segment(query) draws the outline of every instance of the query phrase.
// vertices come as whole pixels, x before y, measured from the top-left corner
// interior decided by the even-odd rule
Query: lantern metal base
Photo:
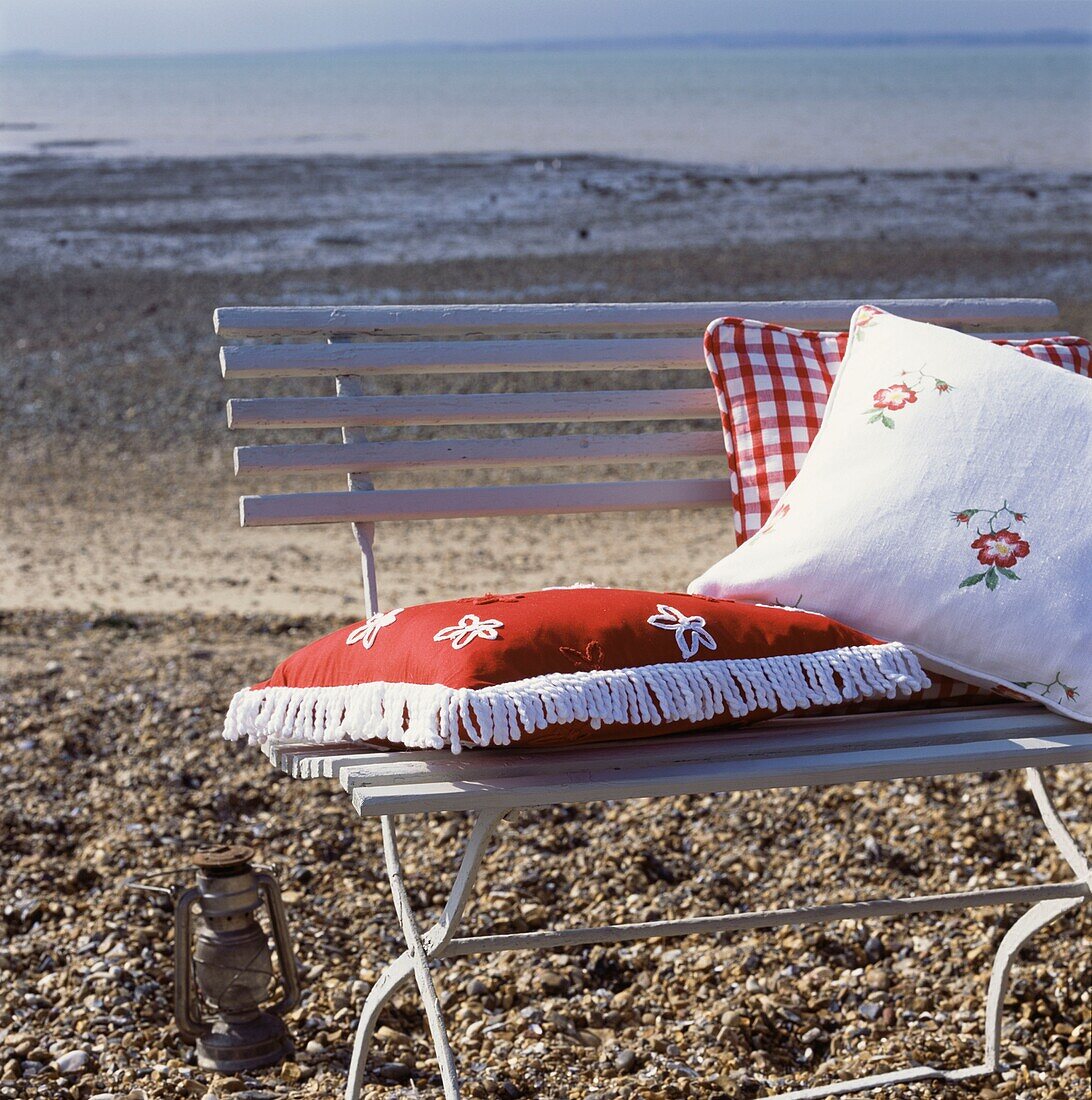
[[[211,1031],[196,1039],[198,1063],[201,1068],[227,1074],[257,1069],[276,1064],[293,1055],[294,1048],[283,1021],[277,1016],[262,1011],[256,1018],[245,1021],[217,1020]]]

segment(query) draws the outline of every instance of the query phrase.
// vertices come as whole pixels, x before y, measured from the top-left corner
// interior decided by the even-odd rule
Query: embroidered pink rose
[[[861,306],[856,313],[856,323],[854,327],[854,338],[859,342],[864,337],[864,329],[882,315],[883,312],[872,306]]]
[[[894,422],[888,414],[900,411],[910,405],[917,404],[919,395],[927,380],[932,380],[934,392],[946,394],[955,389],[952,385],[936,376],[926,373],[924,366],[913,375],[903,371],[902,377],[909,380],[886,386],[875,392],[872,406],[864,411],[869,423],[879,422],[883,426],[890,429],[894,428]]]
[[[1013,567],[1030,553],[1030,544],[1021,532],[1013,529],[1012,525],[1025,519],[1025,514],[1008,508],[1007,501],[998,509],[967,508],[950,513],[957,525],[969,525],[973,517],[980,517],[971,549],[977,552],[977,561],[987,569],[964,578],[959,588],[972,587],[984,581],[987,590],[995,591],[1001,577],[1016,581],[1020,579]]]
[[[972,548],[978,550],[978,559],[981,564],[1011,569],[1019,559],[1027,556],[1030,550],[1028,542],[1022,538],[1021,534],[1007,529],[994,532],[988,532],[972,542]]]
[[[902,410],[906,405],[917,402],[917,392],[901,382],[878,390],[874,395],[874,408],[895,411]]]
[[[785,516],[788,515],[791,509],[791,505],[781,500],[775,507],[760,530],[752,538],[757,538],[766,533]]]

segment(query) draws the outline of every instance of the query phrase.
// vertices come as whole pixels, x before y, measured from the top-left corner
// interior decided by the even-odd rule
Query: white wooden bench
[[[420,991],[438,1058],[445,1097],[459,1096],[458,1077],[429,963],[455,956],[1008,905],[1027,906],[997,950],[987,997],[984,1062],[957,1071],[924,1066],[782,1094],[781,1100],[841,1095],[931,1079],[956,1082],[1001,1070],[1001,1015],[1011,964],[1027,938],[1092,895],[1090,866],[1049,799],[1039,768],[1092,760],[1092,729],[1030,705],[1015,705],[868,716],[781,720],[747,732],[708,733],[563,751],[386,752],[347,745],[269,747],[271,761],[293,777],[338,779],[359,815],[381,818],[385,861],[407,950],[384,970],[363,1005],[346,1092],[348,1100],[359,1098],[375,1024],[385,1003],[412,978]],[[335,396],[232,400],[227,409],[231,428],[338,428],[343,442],[244,446],[235,450],[238,474],[343,473],[348,490],[242,497],[243,526],[351,522],[361,552],[366,614],[378,609],[372,534],[377,521],[705,507],[730,508],[725,477],[375,490],[372,475],[387,471],[576,466],[692,460],[721,454],[721,434],[715,422],[696,430],[690,422],[718,419],[712,387],[527,393],[367,395],[367,380],[380,376],[501,372],[674,370],[701,366],[703,328],[718,315],[739,315],[807,328],[844,329],[856,302],[813,302],[277,308],[223,308],[215,313],[225,379],[330,378]],[[1046,828],[1075,877],[1057,883],[507,935],[458,936],[465,908],[496,823],[519,808],[573,802],[884,780],[1022,768]],[[447,903],[436,925],[422,931],[410,907],[398,853],[395,817],[443,810],[465,810],[476,818]],[[971,300],[878,301],[904,315],[988,335],[1056,332],[1057,308],[1046,300]],[[658,430],[472,438],[368,441],[367,428],[404,425],[512,425],[654,421]]]

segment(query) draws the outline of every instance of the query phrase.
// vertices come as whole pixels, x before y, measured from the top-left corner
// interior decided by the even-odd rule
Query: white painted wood
[[[338,777],[360,814],[383,818],[384,849],[398,917],[409,946],[381,975],[369,994],[357,1033],[346,1098],[358,1100],[378,1012],[408,979],[416,976],[449,1100],[460,1095],[455,1065],[428,964],[431,959],[495,951],[547,948],[1009,904],[1035,904],[1005,937],[995,961],[987,1003],[986,1063],[954,1070],[917,1067],[783,1094],[779,1100],[813,1100],[932,1079],[961,1082],[999,1069],[1000,1019],[1011,963],[1030,935],[1086,899],[1092,890],[1088,862],[1050,802],[1037,767],[1092,760],[1092,730],[1025,704],[1018,706],[821,719],[786,719],[749,733],[730,731],[555,751],[381,752],[352,745],[266,747],[271,761],[291,775]],[[350,492],[243,498],[244,524],[352,520],[363,550],[370,550],[370,525],[378,520],[724,505],[730,493],[721,479],[375,492],[369,478],[374,470],[612,462],[719,455],[719,432],[707,432],[374,444],[360,430],[374,424],[492,423],[712,418],[717,415],[709,391],[658,390],[646,393],[428,395],[401,398],[367,397],[358,376],[422,372],[674,368],[701,364],[695,341],[710,319],[730,313],[810,328],[843,328],[855,303],[748,303],[221,310],[217,329],[225,336],[371,337],[688,333],[687,340],[495,340],[478,343],[294,345],[224,349],[225,377],[336,376],[340,398],[235,401],[229,415],[233,426],[342,427],[343,445],[239,448],[239,471],[337,471],[348,474]],[[593,800],[878,780],[1023,767],[1049,833],[1077,877],[1071,882],[621,925],[453,939],[489,837],[499,817],[517,807]],[[422,934],[409,905],[390,814],[449,809],[481,811],[449,900],[437,925]],[[943,300],[877,303],[900,314],[967,328],[984,337],[1002,327],[1043,332],[1057,320],[1057,308],[1045,300]]]
[[[647,332],[700,334],[711,321],[722,316],[740,316],[809,329],[843,329],[861,299],[820,301],[750,301],[618,304],[542,304],[286,307],[224,307],[214,311],[215,332],[227,339],[281,336],[365,335],[378,337],[580,333],[600,332],[627,335]],[[1047,299],[946,298],[940,299],[879,299],[868,299],[874,304],[909,318],[981,329],[1046,330],[1057,325],[1058,308]]]
[[[245,496],[240,499],[240,526],[251,527],[342,522],[372,523],[393,521],[549,514],[569,514],[730,506],[731,492],[728,479],[687,479],[470,487],[411,490],[378,490],[371,493],[323,492]]]
[[[312,344],[308,343],[227,345],[220,348],[221,372],[226,379],[321,377],[351,373],[369,377],[422,373],[444,374],[545,371],[616,371],[670,369],[706,369],[700,336],[667,338],[633,338],[425,341],[386,343]],[[1019,339],[1026,333],[975,333],[983,339]],[[1037,335],[1066,336],[1058,331]]]
[[[379,611],[377,572],[374,553],[375,526],[371,523],[354,523],[350,525],[361,556],[361,572],[364,595],[364,617],[370,617]],[[372,492],[375,488],[365,464],[358,463],[347,469],[347,487],[350,492]],[[352,375],[339,375],[336,379],[337,396],[359,398],[365,393],[361,379]],[[343,447],[367,447],[369,441],[362,428],[344,427],[342,431]]]
[[[475,771],[479,778],[518,774],[546,777],[570,770],[575,764],[585,771],[598,767],[661,767],[693,761],[730,760],[752,755],[767,758],[790,756],[799,751],[835,752],[869,748],[877,750],[926,749],[931,745],[995,740],[1000,735],[1027,737],[1050,736],[1065,719],[1032,704],[1011,704],[827,717],[787,717],[750,729],[731,728],[639,740],[574,746],[561,753],[552,748],[534,749],[534,740],[499,751],[467,751],[459,755],[431,750],[391,750],[359,743],[266,745],[265,751],[273,763],[291,776],[337,778],[350,792],[364,783],[359,777],[373,777],[382,783],[419,782],[426,778],[455,782]]]
[[[360,788],[352,796],[355,809],[366,817],[392,813],[448,810],[512,808],[577,802],[802,786],[807,787],[899,778],[909,778],[1092,761],[1092,732],[1079,723],[1070,723],[1077,732],[1059,733],[1049,738],[1010,739],[930,746],[911,751],[858,750],[841,753],[811,753],[804,751],[788,757],[754,758],[713,762],[692,762],[659,768],[607,767],[580,769],[578,760],[566,771],[550,777],[516,776],[479,781],[429,782]]]
[[[753,727],[735,727],[637,740],[574,745],[561,754],[551,748],[536,748],[534,736],[495,752],[469,749],[459,754],[432,751],[386,752],[349,742],[334,746],[299,744],[280,751],[283,759],[317,756],[325,761],[322,774],[339,779],[348,791],[369,783],[419,782],[426,779],[440,781],[520,775],[546,777],[573,770],[612,766],[623,770],[632,767],[657,768],[690,762],[730,761],[748,757],[777,758],[805,750],[815,753],[865,749],[916,749],[931,745],[996,739],[999,734],[1027,736],[1049,735],[1058,728],[1054,715],[1026,704],[905,711],[893,723],[887,713],[834,717],[788,716]]]
[[[235,399],[228,402],[228,425],[232,428],[328,428],[377,426],[581,422],[640,421],[680,419],[719,419],[715,393],[710,386],[701,389],[637,390],[485,394],[439,394],[392,396]]]
[[[1022,332],[982,333],[976,332],[972,334],[983,340],[1018,340],[1023,341],[1036,338],[1042,339],[1067,337],[1072,335],[1065,330],[1045,331],[1036,329],[1030,333],[1026,331]]]
[[[406,761],[404,753],[377,753],[358,749],[355,758],[347,746],[321,757],[323,774],[337,778],[350,794],[360,787],[429,782],[482,781],[515,777],[544,780],[571,772],[613,768],[619,771],[661,769],[692,763],[704,766],[727,766],[744,759],[779,760],[805,751],[810,755],[868,750],[907,754],[910,759],[937,746],[997,740],[1001,736],[1012,738],[1049,738],[1060,729],[1070,731],[1074,724],[1036,706],[1018,704],[903,712],[894,723],[889,714],[867,714],[837,718],[788,717],[756,727],[754,731],[738,728],[651,739],[569,747],[563,752],[549,749],[534,751],[534,738],[501,751],[423,752]]]
[[[705,369],[701,333],[685,338],[418,341],[390,343],[295,344],[223,346],[220,350],[221,371],[225,378],[318,377],[350,373],[373,377],[397,374],[432,373],[452,374],[497,372],[662,369]]]
[[[725,932],[758,930],[851,920],[856,921],[925,913],[948,912],[1022,904],[1057,905],[1060,901],[1070,908],[1090,896],[1088,888],[1081,883],[1062,883],[867,900],[759,911],[642,922],[466,937],[451,940],[437,955],[444,958],[523,950],[551,950],[585,945],[631,942],[657,938],[693,935],[715,935]]]
[[[577,434],[491,439],[451,439],[350,444],[287,444],[242,446],[235,449],[235,470],[237,474],[339,472],[363,469],[375,473],[401,470],[475,468],[536,468],[546,465],[569,465],[584,466],[724,458],[724,441],[721,431],[700,430],[687,432],[648,431],[639,433]]]

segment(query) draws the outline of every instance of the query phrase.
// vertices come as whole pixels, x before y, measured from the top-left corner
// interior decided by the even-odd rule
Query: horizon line
[[[848,48],[874,46],[900,47],[923,46],[997,46],[1092,45],[1092,29],[1058,27],[1022,32],[956,32],[940,33],[886,32],[825,34],[821,35],[790,32],[735,34],[714,31],[707,34],[517,39],[490,41],[394,41],[253,49],[225,48],[154,52],[140,50],[108,53],[81,53],[34,48],[0,51],[0,59],[103,60],[111,59],[288,56],[386,51],[442,50],[454,52],[615,49],[663,47],[678,48],[714,47],[739,49],[780,47]]]

